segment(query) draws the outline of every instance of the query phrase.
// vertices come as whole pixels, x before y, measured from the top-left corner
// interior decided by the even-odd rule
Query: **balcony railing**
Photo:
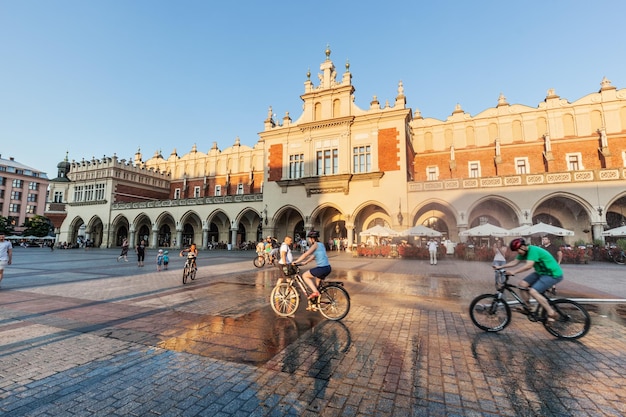
[[[626,179],[626,168],[614,168],[609,169],[574,171],[503,176],[475,178],[449,179],[434,181],[409,182],[408,187],[410,192],[462,189],[489,188],[498,187],[546,185],[600,181],[613,181]]]
[[[113,203],[111,207],[112,210],[139,209],[164,207],[162,208],[202,205],[223,204],[249,202],[263,202],[263,194],[257,193],[253,194],[230,195],[226,196],[179,199],[158,200],[143,202],[135,202]]]

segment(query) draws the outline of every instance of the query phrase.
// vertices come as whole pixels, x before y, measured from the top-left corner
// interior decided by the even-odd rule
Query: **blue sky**
[[[327,44],[340,75],[349,60],[357,106],[367,108],[373,96],[393,102],[401,79],[409,107],[420,110],[423,116],[446,120],[458,102],[472,116],[494,105],[502,92],[510,103],[536,107],[553,87],[562,98],[573,101],[598,90],[604,75],[619,89],[626,88],[625,1],[438,1],[241,1],[237,2],[137,0],[0,0],[0,154],[56,177],[56,165],[69,151],[69,160],[116,155],[130,159],[140,146],[145,160],[159,150],[167,157],[175,147],[180,155],[188,152],[195,142],[204,153],[216,142],[222,150],[232,145],[237,137],[246,145],[255,145],[270,105],[281,120],[287,110],[294,121],[301,115],[303,86],[309,67],[315,84]]]

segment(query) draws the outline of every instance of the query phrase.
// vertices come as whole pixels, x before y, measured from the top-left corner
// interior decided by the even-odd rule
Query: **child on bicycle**
[[[521,291],[521,295],[528,306],[531,295],[545,310],[549,321],[554,321],[556,314],[542,293],[549,289],[558,283],[563,280],[563,272],[560,266],[551,254],[546,250],[537,246],[527,245],[523,238],[515,238],[510,243],[510,250],[519,253],[515,259],[501,266],[494,266],[494,269],[504,269],[518,265],[521,261],[525,261],[524,265],[514,271],[507,271],[506,274],[512,276],[520,272],[534,268],[534,272],[523,279],[518,286],[521,288],[528,288],[528,291]]]
[[[302,274],[302,277],[313,292],[308,298],[310,299],[314,299],[320,295],[317,285],[331,273],[331,268],[324,243],[319,243],[319,232],[312,230],[307,235],[309,242],[309,249],[299,257],[294,263],[300,264],[298,263],[306,264],[315,258],[316,267],[310,269]]]
[[[198,253],[198,251],[195,243],[192,243],[190,247],[186,249],[183,249],[180,253],[181,258],[185,252],[186,253],[187,253],[188,258],[192,258],[192,264],[196,271],[197,271],[197,265],[196,260]]]

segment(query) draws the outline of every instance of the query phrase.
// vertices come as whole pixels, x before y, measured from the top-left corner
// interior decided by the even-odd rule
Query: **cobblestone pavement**
[[[197,280],[183,286],[180,277],[183,258],[173,258],[168,271],[157,272],[153,264],[139,269],[133,261],[117,263],[115,250],[59,251],[15,248],[13,265],[7,268],[0,289],[0,414],[12,416],[373,416],[626,416],[626,355],[625,304],[617,299],[626,298],[626,267],[601,263],[564,266],[566,279],[559,287],[560,295],[585,299],[593,319],[590,333],[578,341],[556,340],[539,325],[515,314],[511,325],[498,334],[486,334],[473,326],[466,308],[476,294],[493,291],[493,276],[488,264],[444,259],[435,267],[425,261],[353,258],[346,253],[332,257],[334,279],[342,279],[351,295],[352,309],[342,322],[324,321],[319,314],[300,309],[294,318],[277,318],[268,306],[268,297],[279,271],[273,267],[253,268],[251,252],[201,252]]]

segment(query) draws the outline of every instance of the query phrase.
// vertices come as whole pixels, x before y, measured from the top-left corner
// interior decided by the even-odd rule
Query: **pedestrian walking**
[[[5,266],[12,264],[12,245],[10,241],[5,240],[5,234],[0,232],[0,283],[2,280]]]
[[[145,241],[141,240],[139,244],[136,246],[135,251],[137,255],[138,259],[138,267],[143,267],[144,265],[145,254],[146,250],[145,245]]]
[[[157,267],[157,271],[161,271],[163,263],[163,261],[164,253],[162,249],[159,249],[157,255],[156,259]]]
[[[126,262],[128,262],[127,255],[128,255],[129,247],[129,243],[127,239],[125,238],[124,238],[122,243],[122,247],[120,256],[117,257],[117,262],[118,262],[122,259]]]
[[[165,250],[163,253],[163,268],[164,270],[168,270],[169,260],[169,254],[168,250]]]
[[[437,253],[438,245],[436,241],[432,238],[431,237],[427,245],[429,251],[430,259],[430,264],[433,265],[437,265]]]

